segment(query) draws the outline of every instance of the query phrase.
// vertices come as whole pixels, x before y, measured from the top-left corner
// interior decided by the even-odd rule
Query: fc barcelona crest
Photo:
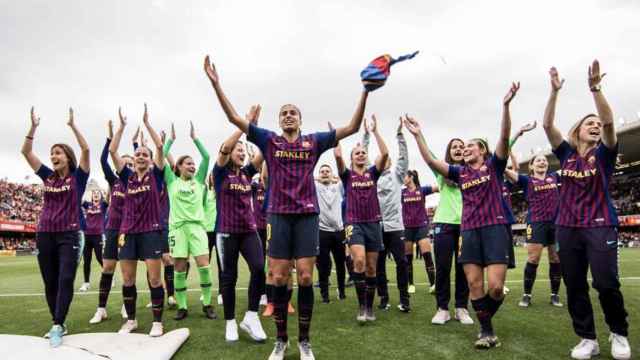
[[[311,147],[311,143],[310,142],[305,140],[306,141],[302,141],[302,147],[307,149]]]

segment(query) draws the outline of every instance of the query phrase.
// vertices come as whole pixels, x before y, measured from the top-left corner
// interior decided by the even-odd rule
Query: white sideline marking
[[[14,293],[12,294],[0,294],[0,298],[5,297],[35,297],[44,296],[44,293]],[[89,291],[85,292],[75,292],[74,296],[98,295],[100,293],[97,291]],[[625,281],[640,281],[640,277],[623,277],[618,280]],[[524,280],[508,280],[504,283],[522,283]],[[189,292],[200,292],[200,288],[191,288],[186,290]],[[430,286],[430,284],[424,283],[414,283],[415,286]],[[549,282],[549,279],[536,279],[536,283],[539,282]],[[236,291],[247,291],[249,288],[236,288]],[[149,290],[137,290],[138,293],[149,293]],[[110,294],[121,294],[121,291],[111,291]],[[388,281],[388,286],[395,286],[396,284]],[[592,279],[588,277],[588,281],[592,281]],[[335,286],[331,286],[331,288],[338,288]],[[451,284],[455,284],[452,281]],[[212,293],[216,293],[214,290]]]

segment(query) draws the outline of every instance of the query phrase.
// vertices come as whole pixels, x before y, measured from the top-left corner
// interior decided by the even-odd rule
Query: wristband
[[[34,138],[31,136],[25,136],[25,138],[33,141]]]

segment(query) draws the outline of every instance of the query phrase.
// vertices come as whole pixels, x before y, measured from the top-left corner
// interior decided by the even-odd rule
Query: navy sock
[[[375,277],[366,277],[366,308],[368,309],[372,309],[375,296],[375,294],[377,283],[377,278]]]
[[[312,286],[298,286],[298,308],[299,314],[298,318],[299,332],[299,341],[309,341],[309,331],[312,317],[314,301],[314,294]]]
[[[123,284],[122,291],[123,301],[127,314],[128,320],[135,320],[136,316],[136,310],[137,290],[135,285],[131,286],[124,286]]]
[[[365,297],[366,287],[365,278],[364,273],[362,273],[354,272],[352,277],[353,279],[356,290],[358,301],[360,307],[365,307],[366,303]]]
[[[164,267],[164,280],[166,288],[167,296],[174,296],[175,291],[174,282],[174,265],[168,265]]]
[[[100,279],[99,288],[99,302],[98,307],[105,308],[111,288],[114,274],[112,273],[105,273],[103,272]]]
[[[527,262],[525,266],[524,273],[524,293],[530,295],[532,292],[533,285],[534,285],[537,273],[538,264],[530,263],[532,262]],[[550,275],[551,277],[551,272]]]
[[[276,324],[277,332],[277,339],[284,342],[288,342],[287,325],[287,321],[288,315],[287,310],[288,306],[287,293],[287,285],[282,286],[273,286],[273,293],[274,311],[273,316]]]
[[[561,282],[561,264],[559,263],[550,263],[549,266],[549,274],[551,289],[551,293],[554,294],[558,294]]]
[[[484,335],[493,335],[493,331],[491,319],[491,315],[487,301],[490,296],[486,295],[484,297],[475,300],[471,300],[472,306],[475,312],[479,322],[481,326],[481,333]]]
[[[161,286],[157,287],[151,287],[150,292],[152,306],[153,322],[162,322],[162,318],[164,302],[164,288]]]

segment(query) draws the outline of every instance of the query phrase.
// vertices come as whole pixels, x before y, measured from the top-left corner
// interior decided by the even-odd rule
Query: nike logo
[[[567,162],[574,162],[577,160],[573,159],[568,159]]]
[[[80,248],[77,246],[73,246],[74,251],[75,250]]]
[[[617,241],[609,241],[605,242],[610,246],[617,245]]]

